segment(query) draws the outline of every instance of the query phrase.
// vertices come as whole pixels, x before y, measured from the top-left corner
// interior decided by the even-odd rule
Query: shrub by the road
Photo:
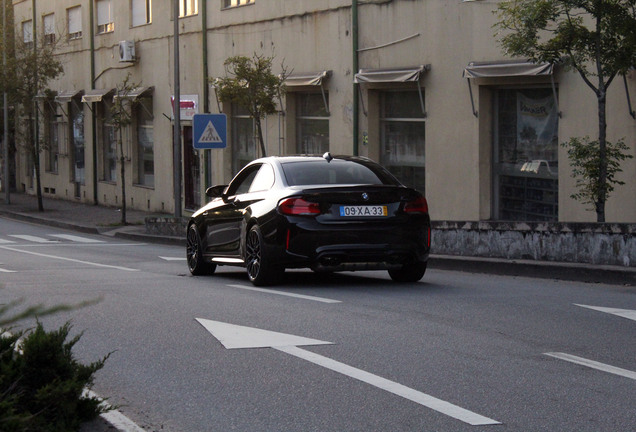
[[[93,419],[107,409],[99,399],[85,395],[84,391],[92,386],[95,372],[102,368],[108,356],[96,362],[86,365],[82,364],[75,359],[72,350],[82,335],[68,339],[71,326],[68,322],[56,331],[46,332],[39,320],[35,328],[25,333],[9,334],[0,329],[0,347],[0,431],[29,431],[48,432],[77,431],[82,423]]]

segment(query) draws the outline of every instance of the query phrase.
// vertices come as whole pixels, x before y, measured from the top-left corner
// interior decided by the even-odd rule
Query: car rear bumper
[[[284,267],[310,267],[316,270],[336,271],[343,270],[361,270],[386,269],[417,261],[424,262],[428,260],[430,245],[430,225],[426,223],[410,226],[383,225],[356,227],[349,224],[340,226],[325,226],[320,224],[306,223],[304,224],[291,224],[284,228],[285,246],[281,259]]]

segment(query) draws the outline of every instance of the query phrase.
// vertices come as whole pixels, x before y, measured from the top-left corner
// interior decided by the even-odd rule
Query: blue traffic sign
[[[196,149],[204,149],[227,148],[227,118],[225,114],[195,114],[193,118],[193,147]]]

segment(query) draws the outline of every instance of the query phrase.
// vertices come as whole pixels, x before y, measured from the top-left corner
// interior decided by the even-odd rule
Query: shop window
[[[329,150],[329,114],[325,105],[325,101],[329,102],[327,93],[324,100],[322,93],[295,93],[297,104],[297,151],[301,154],[319,154],[321,155]]]
[[[132,0],[131,5],[131,15],[132,19],[131,23],[133,27],[149,24],[152,22],[152,0]]]
[[[135,108],[136,112],[137,134],[137,184],[154,188],[154,140],[153,117],[153,99],[149,97],[146,97],[137,99],[137,104]]]
[[[254,0],[223,0],[223,7],[226,8],[241,6],[245,5],[252,4],[256,1]]]
[[[424,192],[425,188],[425,116],[422,111],[422,106],[419,91],[387,91],[380,94],[381,112],[380,124],[381,130],[381,163],[404,184]]]
[[[45,126],[46,154],[45,167],[46,172],[54,173],[58,173],[59,146],[58,123],[58,117],[55,108],[55,104],[48,102],[43,103],[44,108]]]
[[[97,0],[96,7],[97,5],[97,33],[102,34],[112,32],[114,31],[114,25],[113,12],[112,7],[111,0]]]
[[[235,174],[248,163],[258,157],[258,151],[259,145],[255,135],[255,127],[253,119],[245,109],[233,104],[232,111],[231,122],[233,155],[232,160],[232,168]]]
[[[75,97],[70,104],[71,130],[71,158],[73,177],[73,181],[76,187],[74,192],[76,197],[80,197],[80,185],[84,185],[85,181],[85,144],[84,121],[84,114],[81,101]]]
[[[69,40],[78,39],[82,37],[82,25],[81,6],[78,6],[67,9],[67,18],[68,38]]]
[[[530,221],[558,221],[558,110],[553,88],[534,88],[532,89],[500,89],[495,92],[494,174],[494,217],[499,220]]]
[[[54,44],[56,40],[55,27],[55,14],[49,14],[44,16],[43,17],[44,39],[44,44]]]
[[[116,131],[112,119],[112,103],[105,100],[99,105],[102,110],[101,124],[102,128],[101,144],[102,150],[102,180],[108,182],[116,182],[117,178],[117,140]]]

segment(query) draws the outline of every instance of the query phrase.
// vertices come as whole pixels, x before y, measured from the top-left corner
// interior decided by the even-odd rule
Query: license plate
[[[377,206],[340,206],[340,216],[345,217],[384,217],[388,215],[387,206],[375,205]]]

